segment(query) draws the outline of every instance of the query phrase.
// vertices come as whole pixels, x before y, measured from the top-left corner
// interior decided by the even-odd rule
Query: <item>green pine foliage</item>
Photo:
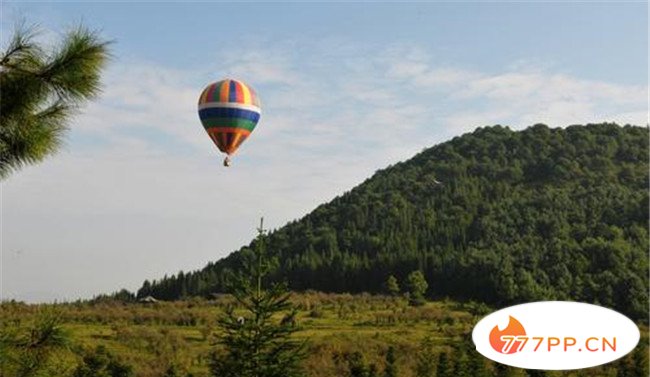
[[[341,357],[339,355],[335,355],[335,361],[340,362],[340,358],[342,358],[342,360],[346,365],[346,372],[344,376],[349,377],[379,377],[377,367],[374,363],[368,363],[362,352],[357,351],[346,353]]]
[[[434,350],[434,342],[432,336],[427,336],[420,342],[420,346],[417,355],[417,359],[415,367],[415,377],[435,377],[438,360],[438,354]]]
[[[454,372],[453,365],[447,352],[440,352],[438,359],[437,368],[437,372],[436,377],[455,377]]]
[[[396,355],[394,346],[389,346],[385,357],[386,365],[384,371],[384,377],[398,377],[399,375],[397,366],[396,361]]]
[[[268,289],[264,289],[263,278],[269,267],[266,261],[265,254],[263,227],[259,227],[256,255],[248,254],[247,267],[238,278],[232,288],[234,298],[239,306],[238,311],[234,305],[228,306],[225,314],[218,322],[221,333],[218,337],[220,348],[212,355],[211,366],[212,375],[216,377],[298,377],[304,375],[301,364],[306,355],[305,343],[295,340],[292,336],[298,329],[296,323],[297,310],[289,301],[290,296],[284,284],[274,284]],[[277,317],[284,314],[282,318]]]
[[[449,297],[500,306],[536,300],[575,300],[595,303],[618,310],[635,319],[646,319],[648,303],[648,128],[605,124],[552,128],[539,124],[522,131],[514,131],[502,126],[485,127],[425,150],[409,160],[384,169],[352,190],[270,234],[268,241],[275,267],[269,274],[276,281],[289,281],[292,290],[311,289],[332,292],[381,292],[388,273],[403,281],[413,270],[421,270],[430,286],[429,298]],[[227,291],[227,283],[242,266],[243,249],[200,270],[145,283],[138,293],[139,297],[149,295],[164,299],[177,299],[183,293],[208,297],[213,293]]]
[[[22,323],[19,319],[12,321],[0,321],[0,376],[31,377],[37,377],[61,372],[52,365],[52,361],[58,353],[68,350],[69,346],[69,335],[62,325],[62,319],[57,311],[46,309],[38,312],[34,321],[29,323]]]
[[[83,356],[81,364],[77,366],[73,374],[73,377],[134,377],[133,368],[130,366],[121,362],[103,346],[99,345],[93,351],[87,351]]]
[[[387,293],[393,296],[397,296],[399,294],[400,290],[399,284],[397,280],[394,275],[390,275],[387,280],[386,283],[386,289]]]
[[[428,284],[422,272],[418,270],[410,273],[407,277],[407,285],[409,297],[409,300],[412,305],[421,305],[425,303],[425,294],[428,288]]]
[[[108,58],[108,43],[100,39],[97,34],[81,27],[73,30],[65,36],[59,46],[51,51],[47,51],[35,41],[37,34],[34,28],[19,27],[4,50],[0,52],[0,179],[6,178],[11,172],[18,170],[27,164],[33,164],[56,152],[60,146],[70,117],[85,101],[95,98],[99,94],[100,82],[100,74]]]

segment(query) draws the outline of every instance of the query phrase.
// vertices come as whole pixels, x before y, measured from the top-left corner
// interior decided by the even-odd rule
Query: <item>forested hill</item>
[[[649,128],[606,124],[551,129],[540,124],[518,132],[499,126],[481,128],[428,149],[409,160],[382,170],[349,192],[315,209],[312,213],[271,233],[266,241],[275,258],[275,279],[287,279],[294,290],[311,289],[334,292],[381,292],[389,274],[395,275],[401,284],[409,272],[420,268],[429,281],[429,296],[477,300],[496,305],[547,299],[588,301],[614,308],[634,318],[646,318],[648,305],[648,152]],[[152,282],[145,282],[138,295],[168,299],[226,291],[225,284],[242,263],[242,258],[249,250],[245,248],[196,272],[183,273]]]

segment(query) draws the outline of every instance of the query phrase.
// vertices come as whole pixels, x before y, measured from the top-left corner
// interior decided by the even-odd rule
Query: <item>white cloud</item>
[[[264,84],[273,83],[291,87],[299,84],[301,80],[296,73],[291,70],[294,63],[286,53],[282,51],[256,49],[234,54],[226,54],[218,57],[219,64],[224,68],[225,76],[231,76],[234,78],[240,78],[252,82]]]
[[[196,114],[197,92],[204,89],[192,86],[190,73],[148,64],[128,63],[114,63],[110,65],[104,83],[103,94],[98,101],[89,105],[84,111],[83,115],[75,118],[74,124],[84,131],[99,134],[118,143],[123,142],[126,134],[134,129],[147,130],[153,132],[160,132],[198,147],[204,144],[204,136],[199,128],[194,127],[198,118]],[[147,138],[141,139],[153,147]]]
[[[515,72],[499,75],[483,77],[468,82],[467,85],[456,94],[460,98],[484,97],[490,99],[511,100],[520,99],[526,96],[534,96],[545,84],[544,79],[541,74],[527,74]]]

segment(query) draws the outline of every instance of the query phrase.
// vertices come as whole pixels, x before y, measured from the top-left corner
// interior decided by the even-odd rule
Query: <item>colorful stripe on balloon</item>
[[[250,131],[237,128],[221,127],[207,129],[208,134],[220,151],[229,155],[233,154],[246,139],[250,135]]]
[[[260,108],[260,103],[259,98],[254,90],[240,81],[232,79],[227,79],[208,85],[199,97],[199,105],[202,105],[210,103],[235,103],[254,106]]]

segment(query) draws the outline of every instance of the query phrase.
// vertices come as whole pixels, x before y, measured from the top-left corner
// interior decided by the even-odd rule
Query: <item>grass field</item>
[[[367,366],[375,365],[380,377],[384,366],[386,353],[389,346],[396,348],[398,375],[406,377],[415,376],[416,364],[422,350],[421,343],[428,336],[432,341],[433,353],[447,353],[459,372],[463,363],[478,362],[487,376],[560,376],[608,376],[615,377],[632,376],[629,371],[641,359],[647,370],[647,326],[641,326],[643,338],[637,352],[613,364],[574,372],[540,372],[536,374],[512,368],[500,368],[476,353],[471,343],[471,331],[474,325],[490,308],[477,304],[446,301],[431,302],[419,307],[410,307],[404,298],[382,296],[311,293],[293,295],[292,301],[299,309],[297,338],[307,341],[309,356],[304,364],[309,376],[318,377],[351,375],[347,356],[358,351]],[[53,305],[27,305],[16,303],[3,303],[0,308],[4,328],[27,325],[40,311],[55,310],[63,319],[64,327],[72,339],[71,351],[55,360],[62,376],[69,372],[83,350],[93,349],[101,344],[123,362],[132,366],[137,376],[147,377],[164,376],[172,364],[180,376],[209,376],[208,362],[210,353],[215,349],[218,335],[217,319],[232,299],[226,296],[214,300],[192,299],[178,302],[136,303],[103,302],[93,303],[73,303]]]

